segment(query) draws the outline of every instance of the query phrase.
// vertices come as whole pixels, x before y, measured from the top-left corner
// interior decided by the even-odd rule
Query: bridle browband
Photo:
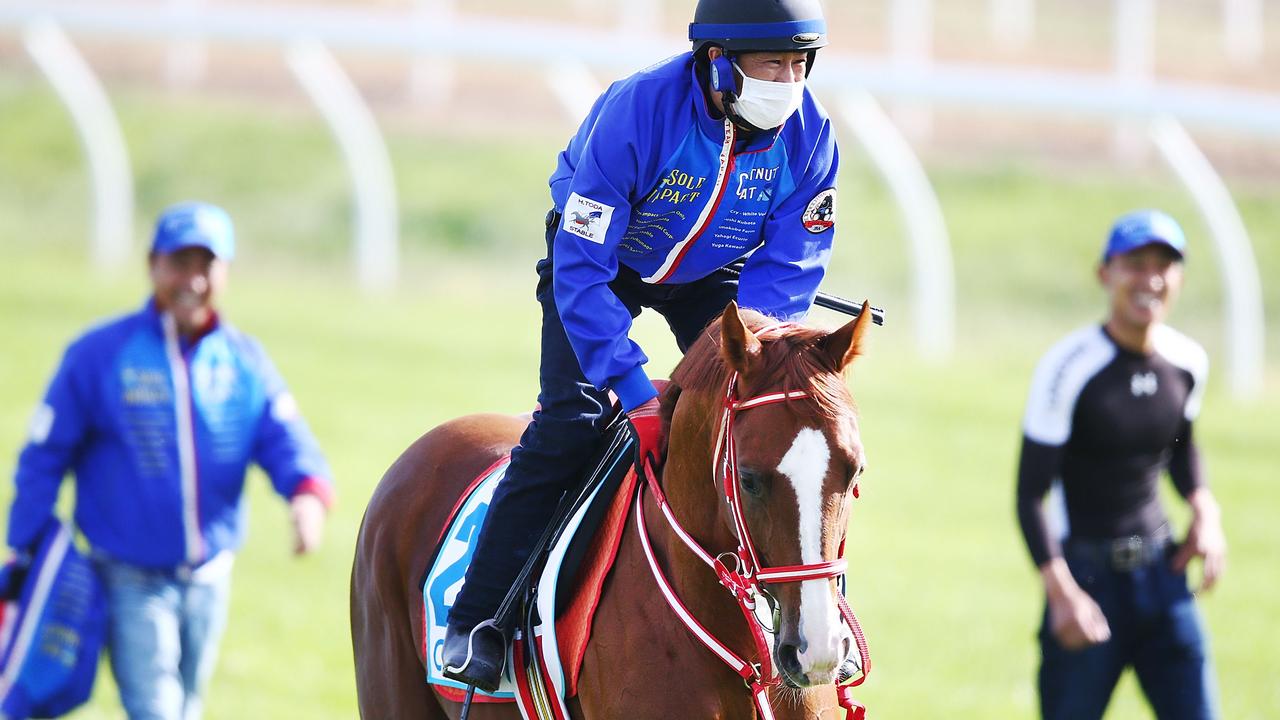
[[[756,597],[770,597],[761,585],[842,577],[847,571],[843,538],[840,547],[840,558],[826,562],[765,568],[761,563],[745,519],[740,497],[736,445],[733,435],[734,420],[738,412],[756,407],[810,397],[807,391],[778,392],[760,395],[746,400],[737,400],[738,372],[733,372],[728,379],[712,461],[712,477],[722,479],[724,497],[731,509],[738,546],[735,552],[725,552],[713,557],[681,526],[669,504],[660,483],[648,465],[644,466],[644,482],[636,496],[635,507],[640,540],[653,575],[666,601],[690,632],[740,676],[751,691],[758,714],[764,720],[774,719],[766,691],[781,682],[781,676],[773,669],[772,654],[765,631],[756,613]],[[663,573],[649,539],[644,517],[644,488],[649,489],[672,530],[696,556],[713,569],[721,585],[733,595],[751,633],[760,663],[751,663],[736,654],[702,625],[682,602]],[[837,603],[842,617],[852,632],[860,656],[859,675],[836,688],[840,706],[846,710],[846,720],[863,720],[866,709],[852,698],[852,689],[864,682],[870,670],[869,652],[860,624],[841,593],[836,593]],[[756,337],[785,326],[772,325],[755,332]]]

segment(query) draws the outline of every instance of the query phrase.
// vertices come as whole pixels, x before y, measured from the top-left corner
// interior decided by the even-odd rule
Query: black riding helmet
[[[827,45],[827,29],[823,12],[818,0],[699,0],[688,32],[696,57],[705,58],[707,48],[714,45],[721,47],[730,55],[754,51],[807,51],[806,73],[811,71],[817,50]]]

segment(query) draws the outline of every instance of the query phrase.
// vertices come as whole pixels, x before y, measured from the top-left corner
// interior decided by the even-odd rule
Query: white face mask
[[[742,87],[737,99],[733,106],[734,111],[746,121],[758,128],[767,130],[781,126],[802,104],[805,84],[803,80],[795,82],[773,82],[749,77],[734,61],[733,66],[742,77]]]

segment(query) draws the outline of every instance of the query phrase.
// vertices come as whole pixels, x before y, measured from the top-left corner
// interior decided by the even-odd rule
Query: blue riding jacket
[[[278,493],[286,497],[308,491],[328,502],[332,492],[327,464],[277,370],[257,341],[220,320],[191,343],[181,338],[171,317],[148,302],[142,309],[91,329],[69,346],[34,418],[16,470],[16,494],[9,517],[8,542],[11,547],[24,548],[34,540],[53,509],[64,473],[75,471],[75,521],[94,548],[118,560],[143,567],[166,568],[198,565],[222,551],[239,548],[244,534],[242,494],[247,466],[252,459],[266,471]]]
[[[690,52],[662,62],[609,86],[560,156],[550,182],[553,203],[563,217],[554,241],[554,292],[561,319],[585,375],[597,388],[612,388],[628,410],[655,396],[642,365],[648,358],[630,337],[631,315],[608,287],[622,263],[651,283],[688,283],[747,256],[740,278],[738,304],[781,319],[795,319],[809,311],[829,258],[833,242],[838,153],[829,117],[806,87],[803,106],[778,129],[744,139],[730,120],[713,117]]]

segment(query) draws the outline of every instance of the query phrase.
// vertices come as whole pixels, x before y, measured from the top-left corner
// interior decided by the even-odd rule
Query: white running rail
[[[845,119],[886,181],[897,203],[909,242],[913,270],[912,303],[917,348],[924,358],[940,362],[950,355],[954,345],[955,304],[954,273],[947,229],[940,205],[921,163],[905,139],[876,101],[868,93],[853,93],[844,98],[841,107]]]
[[[92,260],[100,269],[113,270],[122,266],[128,259],[131,245],[133,206],[133,181],[123,134],[106,93],[95,74],[57,23],[50,18],[34,18],[23,28],[23,40],[28,53],[48,79],[70,114],[87,156],[93,192]]]
[[[1225,184],[1184,128],[1174,119],[1162,116],[1151,123],[1151,136],[1166,160],[1192,196],[1207,226],[1219,265],[1222,285],[1226,296],[1223,313],[1232,394],[1239,400],[1255,400],[1263,385],[1265,334],[1264,309],[1259,271],[1245,226]]]
[[[394,286],[398,265],[398,215],[396,190],[390,157],[374,118],[355,86],[333,56],[322,43],[313,39],[298,39],[288,46],[286,57],[290,68],[324,117],[340,147],[350,175],[356,214],[355,258],[359,282],[367,291],[387,290]]]

